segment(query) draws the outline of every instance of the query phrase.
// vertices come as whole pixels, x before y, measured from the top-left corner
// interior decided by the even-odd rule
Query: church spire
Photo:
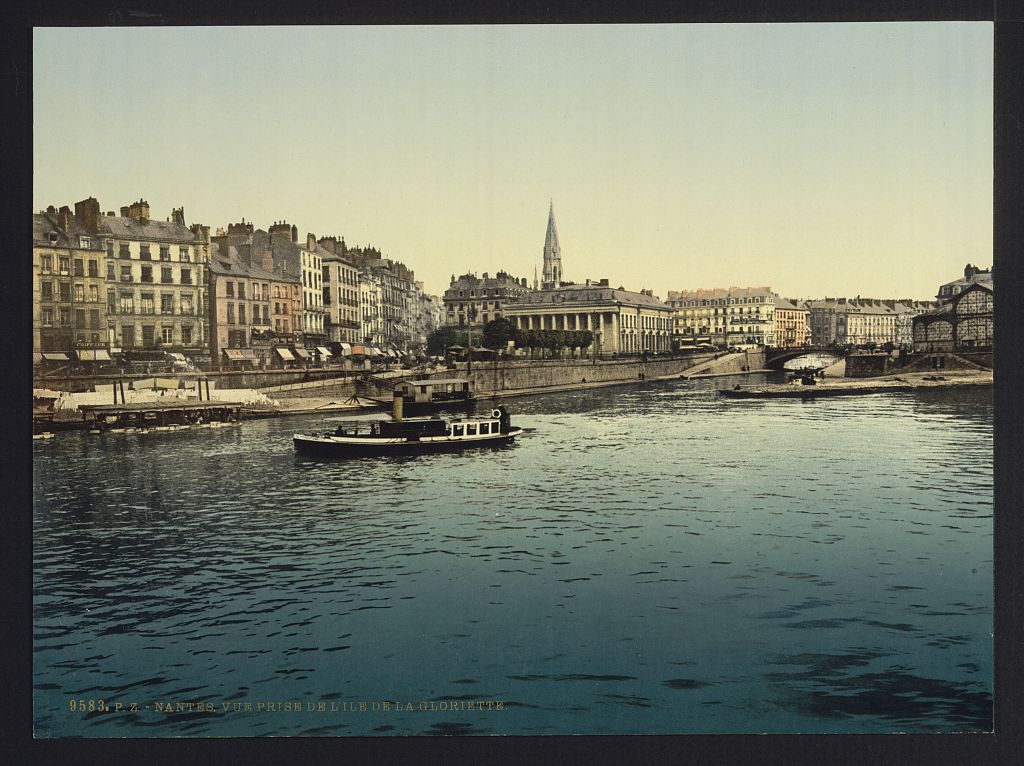
[[[560,249],[553,210],[553,199],[549,206],[549,215],[544,247],[543,262],[543,289],[557,288],[562,280],[563,276]]]

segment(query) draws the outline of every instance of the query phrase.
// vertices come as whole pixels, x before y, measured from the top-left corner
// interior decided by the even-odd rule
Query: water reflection
[[[294,431],[323,428],[321,416],[254,421],[215,431],[115,435],[66,434],[34,445],[36,729],[41,736],[508,734],[839,731],[844,732],[987,730],[991,725],[991,400],[983,391],[928,392],[802,401],[725,401],[715,393],[733,379],[715,378],[548,394],[505,400],[516,424],[533,429],[508,448],[371,460],[327,461],[296,458],[289,438]],[[410,702],[414,710],[286,714],[234,712],[230,705],[259,700]],[[73,696],[137,702],[136,712],[72,714],[67,705]],[[419,702],[503,700],[503,712],[418,710]],[[157,713],[151,705],[167,700],[215,702],[216,710]]]

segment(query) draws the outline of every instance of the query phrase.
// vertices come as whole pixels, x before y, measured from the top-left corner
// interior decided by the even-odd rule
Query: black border
[[[799,0],[795,3],[748,0],[701,0],[684,4],[659,2],[631,6],[609,2],[457,1],[426,3],[355,0],[338,4],[320,0],[295,8],[265,1],[108,3],[23,0],[24,6],[5,15],[3,58],[6,103],[15,107],[6,124],[6,141],[0,142],[10,176],[4,190],[8,233],[5,257],[10,286],[4,306],[16,318],[2,335],[4,403],[3,473],[10,500],[3,504],[2,562],[4,611],[0,682],[4,692],[2,752],[8,763],[171,763],[294,760],[326,757],[378,764],[473,760],[552,763],[657,761],[715,763],[1008,763],[1024,761],[1020,746],[1022,670],[1020,664],[1022,589],[1021,464],[1024,455],[1024,414],[1020,404],[1024,324],[1021,310],[1024,191],[1024,64],[1024,11],[1020,0],[982,2],[970,0]],[[993,263],[999,274],[1000,295],[997,304],[995,468],[996,735],[798,735],[574,736],[465,738],[233,739],[31,739],[31,457],[27,401],[30,388],[31,298],[21,287],[31,276],[30,260],[24,255],[31,240],[32,137],[31,128],[31,35],[33,26],[132,26],[151,25],[553,23],[920,21],[995,21],[995,233]]]

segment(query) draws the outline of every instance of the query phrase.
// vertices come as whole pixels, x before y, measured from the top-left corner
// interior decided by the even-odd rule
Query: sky
[[[993,106],[993,25],[988,22],[896,22],[892,23],[756,24],[35,28],[33,62],[34,211],[96,196],[104,212],[146,198],[156,219],[183,205],[187,222],[222,227],[242,219],[264,229],[283,219],[305,234],[343,236],[349,245],[373,245],[413,269],[429,293],[442,294],[453,275],[504,271],[531,281],[541,270],[549,203],[553,203],[566,280],[598,279],[665,298],[669,290],[766,285],[786,297],[934,298],[938,285],[960,276],[967,262],[987,268],[992,262]]]

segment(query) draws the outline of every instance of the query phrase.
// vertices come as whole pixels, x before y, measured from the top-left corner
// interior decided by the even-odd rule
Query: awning
[[[282,360],[289,361],[293,361],[295,358],[291,351],[289,349],[281,347],[275,347],[274,350],[281,358]]]
[[[332,356],[331,352],[326,347],[322,346],[317,346],[316,348],[319,353],[323,356],[327,358]]]
[[[352,346],[349,344],[344,342],[339,344],[341,348],[341,355],[350,355],[352,352]]]
[[[250,360],[255,360],[257,357],[256,353],[253,349],[249,348],[242,349],[238,349],[241,351],[243,358]]]
[[[387,349],[387,355],[393,357],[397,357],[398,355],[395,350],[391,349]]]
[[[187,361],[183,354],[178,352],[168,352],[168,356],[176,361],[185,362]]]
[[[33,354],[33,363],[36,364],[40,363],[43,359],[43,355],[41,353],[35,352]]]
[[[364,356],[370,354],[370,348],[362,345],[351,345],[351,355],[359,355]]]
[[[311,354],[304,348],[294,347],[294,352],[298,357],[303,359],[307,359],[311,358]]]
[[[111,358],[108,352],[104,349],[83,349],[75,352],[79,361],[111,361]]]
[[[47,361],[69,361],[69,358],[67,354],[62,352],[42,352],[42,358]]]
[[[381,350],[379,348],[375,347],[370,347],[369,351],[372,356],[382,356],[383,354]]]
[[[229,360],[234,361],[241,361],[246,359],[245,355],[243,354],[241,349],[223,349],[223,353],[227,356]]]

